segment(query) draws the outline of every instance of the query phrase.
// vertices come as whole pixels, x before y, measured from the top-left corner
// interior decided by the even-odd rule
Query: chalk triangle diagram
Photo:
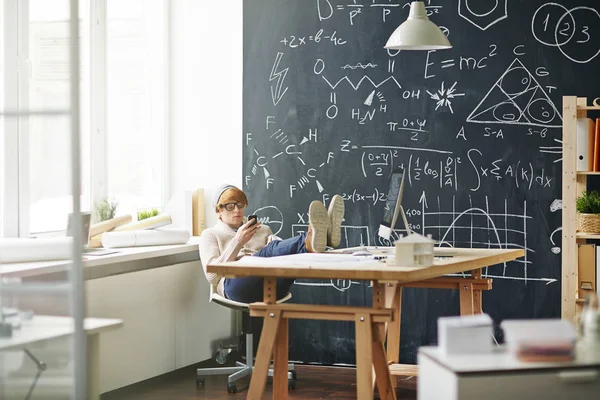
[[[530,125],[544,127],[562,127],[562,119],[560,113],[545,91],[535,78],[517,58],[514,61],[492,87],[483,99],[469,116],[467,122],[483,124],[511,124]]]

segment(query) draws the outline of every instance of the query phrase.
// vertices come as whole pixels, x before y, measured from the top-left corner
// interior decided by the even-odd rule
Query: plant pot
[[[578,231],[586,233],[596,233],[594,234],[600,233],[600,214],[590,214],[578,213],[577,215],[578,227]]]

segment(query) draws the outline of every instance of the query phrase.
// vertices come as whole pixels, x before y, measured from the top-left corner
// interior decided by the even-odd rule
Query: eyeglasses
[[[235,207],[236,207],[241,210],[245,208],[247,206],[243,203],[235,202],[236,203],[232,203],[220,204],[219,206],[220,208],[224,208],[228,211],[233,211]]]

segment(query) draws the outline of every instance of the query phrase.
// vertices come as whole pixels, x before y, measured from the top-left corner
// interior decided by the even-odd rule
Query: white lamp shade
[[[447,49],[452,47],[449,41],[440,28],[430,21],[427,15],[424,3],[421,0],[412,2],[408,19],[403,23],[393,32],[385,46],[386,49],[403,50],[432,50]]]

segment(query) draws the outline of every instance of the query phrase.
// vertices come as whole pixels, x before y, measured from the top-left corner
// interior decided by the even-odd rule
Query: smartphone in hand
[[[248,217],[248,221],[251,222],[250,226],[252,226],[256,224],[257,222],[257,215],[249,215]]]

